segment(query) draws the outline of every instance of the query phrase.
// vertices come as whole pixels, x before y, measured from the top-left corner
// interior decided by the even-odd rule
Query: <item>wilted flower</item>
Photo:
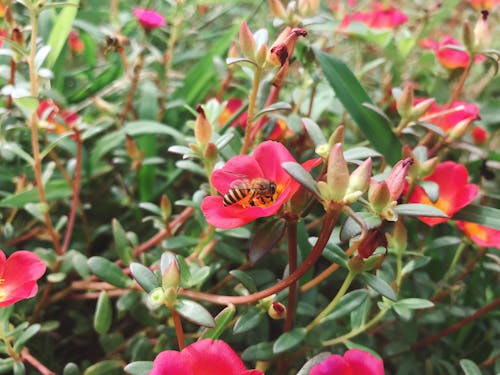
[[[222,196],[206,196],[200,206],[208,222],[218,228],[228,229],[242,226],[258,218],[271,216],[277,213],[281,207],[285,203],[296,193],[300,186],[280,165],[284,162],[295,162],[294,158],[282,144],[274,141],[267,141],[260,144],[251,156],[247,155],[239,155],[232,158],[221,169],[214,171],[211,177],[211,183]],[[265,196],[254,190],[260,189],[261,182],[274,184],[274,188],[266,192]],[[302,165],[307,171],[320,163],[320,158],[304,162]],[[224,195],[231,191],[230,199],[235,202],[229,205],[224,203]]]
[[[420,45],[425,49],[432,49],[441,65],[448,69],[464,68],[468,66],[470,59],[469,53],[465,50],[457,50],[456,47],[463,48],[462,44],[457,40],[450,36],[446,36],[439,41],[440,42],[429,38],[421,40]],[[474,61],[483,61],[485,57],[481,56],[477,56]]]
[[[264,375],[260,370],[246,370],[245,366],[240,358],[227,343],[219,340],[215,341],[211,339],[203,339],[192,344],[186,347],[181,351],[167,350],[162,352],[155,358],[153,368],[148,375],[162,375],[166,374],[187,375]]]
[[[456,221],[456,224],[460,229],[463,232],[476,244],[483,247],[489,247],[500,248],[500,230],[489,227],[475,223],[470,222]]]
[[[311,375],[380,375],[384,375],[384,368],[382,360],[367,352],[360,349],[351,349],[346,351],[343,356],[335,354],[330,355],[323,361],[312,368],[310,374]]]
[[[57,133],[62,133],[68,130],[68,126],[73,124],[78,121],[79,117],[77,113],[72,111],[63,110],[52,100],[50,99],[40,100],[37,110],[37,114],[41,122],[41,126],[47,129],[47,131]]]
[[[145,30],[151,30],[156,28],[165,26],[166,22],[163,15],[155,11],[150,9],[140,8],[134,8],[133,13],[135,17],[141,25]]]
[[[68,40],[68,41],[69,48],[72,52],[79,53],[83,52],[84,48],[84,44],[82,40],[80,39],[79,34],[77,30],[72,30],[69,35]]]
[[[351,22],[359,22],[364,24],[373,29],[391,29],[407,22],[408,18],[405,14],[391,5],[386,5],[382,3],[375,2],[371,4],[371,11],[365,12],[356,12],[346,15],[340,24],[339,29],[342,30],[348,27]]]
[[[420,119],[433,124],[439,127],[444,131],[448,131],[456,126],[460,121],[467,120],[473,121],[479,118],[479,108],[474,104],[461,101],[457,101],[450,105],[441,106],[436,103],[431,104],[429,108]],[[427,99],[421,98],[415,99],[415,105],[426,100]]]
[[[436,202],[432,202],[428,195],[422,187],[418,186],[414,190],[409,202],[427,204],[436,207],[448,215],[448,218],[417,217],[423,222],[430,226],[433,226],[445,222],[450,218],[458,211],[472,202],[478,192],[478,186],[474,184],[468,184],[468,174],[467,169],[462,165],[451,161],[447,161],[437,165],[433,173],[424,180],[435,182],[439,188],[439,196]]]
[[[20,300],[30,298],[36,295],[38,290],[37,281],[45,272],[46,266],[37,255],[31,252],[22,250],[14,252],[7,260],[2,250],[0,250],[0,307],[8,306]]]

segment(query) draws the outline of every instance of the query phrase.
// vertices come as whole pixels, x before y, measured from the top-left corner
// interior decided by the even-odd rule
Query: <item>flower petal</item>
[[[233,181],[240,179],[251,179],[265,176],[257,161],[253,157],[246,155],[238,155],[227,161],[223,168],[216,170],[212,173],[211,180],[212,184],[220,194],[225,194],[230,188]]]
[[[322,362],[314,366],[311,370],[310,375],[333,375],[331,374],[340,375],[357,375],[351,371],[349,364],[345,361],[343,357],[335,354],[329,356]]]
[[[384,375],[384,368],[382,360],[372,355],[372,354],[359,349],[351,349],[344,353],[344,360],[350,365],[353,374],[374,375]]]
[[[484,247],[492,247],[500,249],[500,230],[470,222],[456,221],[456,225],[475,243],[479,246]]]
[[[36,254],[28,251],[21,250],[15,252],[7,259],[3,275],[5,281],[3,286],[11,290],[17,286],[24,284],[27,280],[36,281],[46,272],[46,265],[40,260]]]
[[[149,373],[149,375],[163,375],[167,374],[186,375],[195,375],[193,368],[193,364],[190,357],[186,356],[181,352],[176,351],[172,350],[167,350],[158,354],[154,361],[153,369]]]
[[[284,145],[275,141],[265,141],[258,146],[254,151],[253,156],[262,169],[264,177],[278,184],[288,182],[291,177],[286,173],[282,167],[282,162],[294,162],[296,161]]]

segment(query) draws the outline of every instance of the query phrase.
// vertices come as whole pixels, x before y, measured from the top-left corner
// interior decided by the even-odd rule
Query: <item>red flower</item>
[[[477,10],[491,10],[497,6],[500,5],[500,0],[470,0],[470,4]]]
[[[1,28],[0,31],[0,36],[4,38],[7,38],[7,33],[5,29],[6,28]],[[3,40],[0,40],[0,49],[3,45]]]
[[[277,213],[281,206],[291,198],[301,185],[289,176],[281,166],[282,162],[294,162],[295,160],[286,148],[280,143],[272,141],[265,141],[256,148],[252,156],[246,155],[238,155],[229,160],[222,169],[214,171],[211,178],[211,183],[221,195],[228,193],[238,182],[243,181],[251,185],[253,179],[264,179],[275,183],[275,193],[268,203],[257,202],[254,206],[242,199],[243,204],[237,203],[225,206],[223,196],[206,196],[200,206],[208,222],[215,227],[226,229],[240,227],[258,218],[271,216]],[[315,159],[304,162],[303,167],[308,170],[320,163],[322,159]]]
[[[55,102],[50,99],[40,100],[37,110],[37,115],[42,121],[42,126],[46,128],[48,131],[56,133],[62,133],[68,130],[68,126],[66,125],[71,125],[78,121],[79,117],[77,113],[72,111],[62,110],[60,108]]]
[[[421,40],[420,45],[425,49],[432,49],[441,65],[447,69],[464,68],[469,64],[470,57],[468,52],[464,50],[459,50],[449,47],[452,46],[463,47],[459,41],[450,36],[446,36],[438,42],[430,38]],[[484,56],[477,56],[474,61],[484,61]]]
[[[82,40],[79,38],[79,34],[77,30],[72,30],[69,35],[68,42],[69,47],[72,52],[79,53],[83,52],[84,48],[84,44]]]
[[[45,273],[46,265],[40,260],[36,254],[23,250],[15,252],[7,259],[2,250],[0,250],[0,307],[8,306],[20,300],[30,298],[36,295],[38,288],[36,281]]]
[[[155,358],[153,368],[148,375],[162,375],[166,374],[179,375],[264,375],[260,370],[246,370],[245,365],[231,347],[223,341],[214,341],[211,339],[203,339],[188,346],[180,352],[172,350],[167,350],[162,352]]]
[[[473,120],[479,118],[479,109],[475,104],[459,101],[457,101],[450,105],[441,106],[434,102],[420,119],[438,126],[444,131],[448,131],[456,126],[460,121],[468,119]],[[419,98],[415,100],[415,105],[427,99],[425,98]]]
[[[480,127],[476,126],[472,131],[472,137],[475,143],[480,145],[486,142],[488,135],[487,131],[484,129]]]
[[[438,184],[439,188],[439,197],[436,202],[432,202],[422,187],[417,186],[410,198],[410,203],[421,203],[431,205],[440,209],[451,218],[457,211],[466,206],[474,199],[478,192],[478,186],[474,184],[468,184],[468,174],[467,169],[462,165],[451,161],[447,161],[437,165],[432,175],[431,175],[424,180],[428,181],[432,181]],[[447,221],[447,218],[417,217],[422,221],[428,225],[433,226]]]
[[[310,375],[380,375],[384,375],[384,369],[382,360],[372,355],[372,354],[359,349],[350,349],[342,356],[335,354],[330,355],[322,362],[314,366],[311,370]]]
[[[485,226],[475,223],[470,222],[456,221],[457,226],[477,245],[483,247],[489,247],[500,248],[500,230]]]
[[[347,28],[351,22],[358,22],[366,24],[369,27],[375,29],[387,29],[394,28],[408,21],[408,17],[406,15],[391,5],[390,7],[380,3],[375,2],[371,4],[372,10],[367,12],[355,12],[349,15],[349,14],[345,16],[339,28],[340,30]]]
[[[141,8],[134,8],[133,13],[135,17],[141,25],[145,30],[151,30],[156,28],[165,26],[166,22],[164,16],[154,10]]]
[[[224,109],[219,116],[218,121],[221,126],[226,124],[236,112],[240,109],[243,104],[242,100],[238,98],[230,98],[227,103]],[[246,126],[247,117],[247,113],[243,112],[232,122],[231,126],[239,126],[244,129]]]

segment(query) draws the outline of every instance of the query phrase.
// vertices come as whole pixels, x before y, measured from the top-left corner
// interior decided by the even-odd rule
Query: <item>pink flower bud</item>
[[[348,187],[349,181],[349,170],[343,154],[341,143],[337,143],[331,149],[328,162],[327,173],[327,182],[330,192],[329,200],[332,200],[336,202],[342,202]]]
[[[212,127],[207,119],[204,111],[201,105],[197,105],[196,110],[198,113],[195,124],[194,128],[194,132],[195,138],[200,146],[204,147],[211,139],[212,133]]]
[[[409,158],[400,161],[394,166],[386,180],[386,182],[390,192],[390,196],[392,200],[397,200],[400,196],[402,192],[404,187],[404,183],[408,170],[413,163],[413,159]]]
[[[242,51],[244,56],[253,59],[256,53],[256,43],[255,39],[246,22],[247,21],[242,21],[239,32],[239,39],[240,47]]]

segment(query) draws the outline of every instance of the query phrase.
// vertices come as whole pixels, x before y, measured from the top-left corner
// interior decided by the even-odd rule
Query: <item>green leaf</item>
[[[98,256],[90,257],[87,263],[91,271],[102,280],[107,282],[117,287],[122,288],[128,288],[132,286],[132,281],[125,275],[120,267],[114,263],[105,258]]]
[[[313,143],[316,147],[327,144],[328,142],[323,134],[322,130],[321,129],[318,124],[309,118],[302,118],[302,122],[304,125],[307,132]]]
[[[285,352],[294,348],[298,346],[305,338],[307,334],[307,330],[303,327],[299,327],[286,332],[279,336],[275,342],[273,346],[273,353],[278,354]]]
[[[309,375],[311,371],[312,368],[316,365],[322,362],[328,357],[332,354],[328,352],[323,352],[316,355],[307,361],[299,371],[296,375]]]
[[[114,217],[112,220],[112,228],[115,246],[115,249],[119,257],[125,265],[129,265],[130,262],[133,258],[133,250],[129,242],[125,231],[118,220]]]
[[[28,203],[35,203],[39,202],[38,190],[34,187],[33,189],[27,190],[17,194],[13,194],[8,196],[0,201],[0,207],[22,208]],[[72,189],[70,188],[65,180],[50,180],[45,186],[46,198],[48,202],[53,201],[59,199],[66,198],[72,194]]]
[[[148,293],[149,293],[156,288],[161,286],[160,282],[154,273],[147,267],[139,263],[134,262],[130,264],[130,270],[132,275],[139,285]]]
[[[68,362],[64,367],[63,371],[63,375],[81,375],[81,372],[76,364],[72,362]]]
[[[410,273],[417,269],[421,268],[428,264],[432,258],[427,256],[422,256],[424,257],[417,258],[409,261],[402,269],[402,275],[405,275]]]
[[[277,219],[270,222],[262,223],[256,227],[250,242],[248,255],[250,264],[254,265],[268,253],[273,249],[283,236],[286,228],[286,223],[284,219]]]
[[[323,319],[323,323],[327,321],[337,319],[346,315],[350,313],[354,310],[358,308],[368,297],[368,291],[360,289],[348,293],[343,296],[340,300],[332,313],[328,315]]]
[[[36,71],[39,71],[48,55],[50,53],[51,47],[46,45],[46,46],[41,47],[37,52],[35,58],[35,67]]]
[[[416,216],[422,216],[431,217],[446,218],[448,217],[443,211],[433,206],[424,204],[414,204],[411,203],[407,204],[401,204],[394,207],[394,211],[399,215]]]
[[[362,160],[366,159],[370,157],[374,158],[377,157],[381,157],[382,155],[378,152],[370,148],[364,147],[354,147],[344,152],[344,157],[346,161]]]
[[[401,151],[402,145],[384,119],[378,115],[372,110],[366,107],[365,103],[374,106],[374,104],[354,74],[344,62],[336,57],[327,54],[318,49],[314,49],[317,60],[330,85],[334,90],[337,97],[351,116],[365,136],[374,147],[374,148],[385,156],[389,163],[394,164],[401,159]]]
[[[383,296],[384,296],[393,301],[398,300],[393,290],[387,282],[379,277],[367,273],[363,273],[359,275],[363,281],[374,290]]]
[[[325,248],[322,255],[328,260],[333,263],[335,263],[342,266],[342,267],[347,268],[348,262],[348,257],[341,248],[337,245],[333,243],[328,243]],[[317,240],[317,238],[313,239]]]
[[[243,271],[239,270],[232,270],[228,273],[231,275],[243,284],[243,286],[252,294],[258,291],[254,281],[251,276],[250,276]]]
[[[348,217],[343,224],[341,228],[340,235],[340,239],[342,242],[348,240],[361,234],[362,228],[352,217]],[[357,215],[365,224],[368,229],[379,227],[381,225],[382,221],[379,216],[374,214],[370,212],[358,212]]]
[[[211,328],[215,328],[215,323],[214,319],[210,314],[207,309],[200,304],[190,300],[180,299],[175,302],[174,308],[183,318],[197,325]]]
[[[25,115],[29,115],[27,117],[37,109],[39,103],[37,98],[29,96],[17,97],[16,98],[13,93],[13,102],[22,110]]]
[[[229,305],[220,312],[215,318],[215,328],[208,328],[204,331],[200,337],[200,339],[206,338],[210,338],[214,340],[218,339],[230,324],[231,323],[236,311],[235,305]]]
[[[57,16],[56,21],[51,31],[47,44],[50,48],[50,52],[47,58],[47,66],[50,70],[54,65],[62,50],[65,44],[71,30],[73,22],[78,11],[79,0],[67,0],[68,6],[61,10]]]
[[[142,375],[147,374],[152,370],[153,366],[153,362],[151,361],[135,361],[137,362],[132,362],[125,366],[124,370],[129,374],[134,375]]]
[[[239,317],[234,326],[233,331],[236,334],[247,332],[253,329],[262,322],[265,314],[262,310],[252,308],[248,310],[244,314]]]
[[[397,301],[394,306],[403,307],[414,310],[417,309],[421,309],[430,308],[434,306],[434,303],[428,300],[419,298],[405,298],[407,299],[402,299]]]
[[[25,346],[26,342],[32,338],[34,336],[40,331],[41,325],[39,324],[34,324],[30,326],[25,330],[23,332],[16,340],[14,345],[14,349],[16,352],[20,352],[23,347]]]
[[[472,204],[465,207],[453,216],[452,220],[458,220],[471,222],[487,226],[495,229],[500,230],[500,209],[492,207],[475,205]]]
[[[299,164],[295,162],[283,162],[282,165],[283,169],[293,178],[297,181],[316,197],[320,201],[324,200],[323,199],[317,186],[316,182],[310,174]]]
[[[472,361],[468,359],[463,359],[459,362],[461,367],[465,374],[466,375],[481,375],[482,373],[478,366]]]
[[[98,299],[94,316],[94,328],[97,333],[102,334],[106,333],[109,329],[111,325],[112,319],[112,308],[110,299],[108,295],[105,291],[101,291]]]
[[[113,360],[106,360],[94,364],[85,370],[84,375],[105,375],[114,374],[117,370],[121,370],[123,366],[121,361]]]
[[[25,375],[26,373],[24,362],[20,361],[15,361],[13,367],[13,375]]]
[[[290,104],[285,102],[278,102],[264,108],[258,112],[254,115],[253,120],[254,121],[263,115],[267,113],[282,110],[291,110],[291,108],[292,108]]]
[[[246,361],[266,361],[271,359],[274,357],[273,350],[273,342],[262,342],[251,346],[244,350],[241,356],[242,359]]]
[[[14,142],[3,142],[3,148],[7,151],[9,151],[13,153],[24,160],[30,165],[34,165],[34,160],[30,154],[28,153],[16,143]]]

